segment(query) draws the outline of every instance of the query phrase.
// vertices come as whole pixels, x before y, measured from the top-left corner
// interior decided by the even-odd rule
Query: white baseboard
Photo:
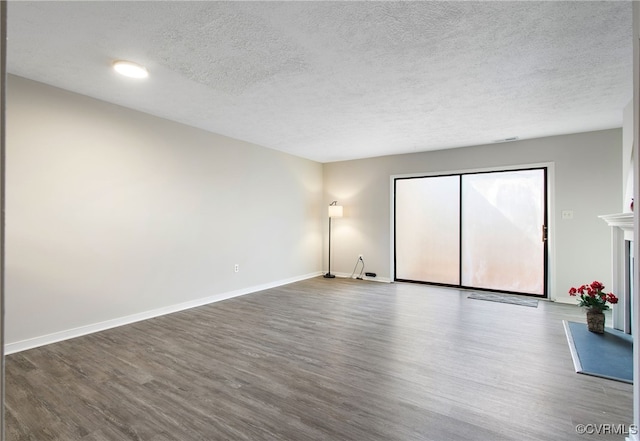
[[[362,280],[371,281],[373,281],[385,283],[391,283],[391,280],[387,278],[377,277],[372,277],[364,276],[363,274]],[[336,277],[341,278],[351,278],[355,280],[356,275],[355,274],[352,278],[350,273],[337,273],[333,273]]]
[[[5,354],[10,354],[61,341],[148,319],[232,298],[316,277],[323,273],[317,272],[309,274],[276,281],[224,293],[217,294],[203,298],[151,310],[101,322],[66,330],[7,344],[5,346]]]

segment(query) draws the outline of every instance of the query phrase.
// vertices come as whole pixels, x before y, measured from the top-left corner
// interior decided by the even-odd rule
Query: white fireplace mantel
[[[633,213],[621,213],[619,214],[603,215],[599,217],[605,221],[611,227],[616,227],[622,230],[625,234],[625,240],[633,241],[633,227],[634,229]]]
[[[618,214],[604,215],[598,216],[605,221],[611,228],[612,275],[612,291],[618,295],[620,301],[613,307],[613,327],[627,333],[631,332],[630,312],[631,304],[631,288],[630,281],[632,276],[630,262],[629,247],[627,247],[625,242],[633,242],[634,238],[634,217],[633,213],[622,213]]]

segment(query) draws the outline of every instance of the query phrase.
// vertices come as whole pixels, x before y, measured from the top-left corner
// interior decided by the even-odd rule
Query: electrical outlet
[[[573,219],[573,210],[562,210],[561,215],[561,217],[564,221],[565,220]]]
[[[235,264],[234,267],[234,272],[237,272],[235,273],[239,272],[239,264]]]

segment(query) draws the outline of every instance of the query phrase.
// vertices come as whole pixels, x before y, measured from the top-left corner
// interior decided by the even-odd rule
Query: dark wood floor
[[[467,293],[412,284],[387,284],[354,280],[318,278],[6,356],[6,432],[8,441],[27,440],[143,440],[156,441],[179,440],[351,440],[355,441],[430,440],[621,440],[624,436],[577,435],[576,424],[630,424],[632,416],[632,385],[575,374],[561,320],[585,321],[581,310],[573,306],[543,302],[536,308],[467,299]]]

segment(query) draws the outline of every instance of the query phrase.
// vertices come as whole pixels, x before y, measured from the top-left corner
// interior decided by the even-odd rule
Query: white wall
[[[640,346],[637,339],[640,334],[640,289],[638,289],[638,281],[640,281],[640,267],[639,263],[640,249],[640,220],[637,213],[640,209],[634,205],[634,234],[633,253],[635,257],[635,263],[633,271],[633,278],[636,284],[633,288],[632,311],[632,333],[634,337],[633,354],[634,378],[633,391],[633,416],[632,423],[636,428],[640,427]],[[632,3],[633,21],[633,88],[634,92],[633,103],[633,137],[634,199],[640,205],[640,151],[639,147],[640,133],[640,5],[637,1]],[[630,433],[627,439],[631,441],[640,441],[640,434],[636,433]]]
[[[555,276],[550,287],[551,297],[559,301],[576,302],[566,294],[570,287],[597,279],[611,286],[610,229],[597,215],[622,212],[622,134],[620,129],[602,131],[448,150],[329,163],[324,166],[325,201],[338,200],[344,207],[345,217],[334,222],[332,251],[333,257],[332,272],[350,274],[359,253],[364,255],[367,271],[376,272],[379,279],[390,279],[390,176],[395,175],[469,170],[543,163],[553,163],[555,179],[552,197],[555,204],[552,208],[550,223],[553,228],[549,233],[555,249],[552,272]],[[561,210],[574,210],[573,220],[560,220]]]
[[[6,342],[16,350],[123,321],[144,318],[145,314],[166,312],[176,305],[186,305],[319,274],[322,264],[322,164],[207,132],[10,75],[8,84],[7,135]],[[235,263],[240,264],[240,272],[234,273]]]
[[[622,167],[623,189],[622,212],[631,212],[630,204],[633,197],[634,168],[633,163],[633,130],[634,126],[633,119],[633,100],[631,100],[623,111],[623,125],[622,129],[623,133],[622,144]]]

